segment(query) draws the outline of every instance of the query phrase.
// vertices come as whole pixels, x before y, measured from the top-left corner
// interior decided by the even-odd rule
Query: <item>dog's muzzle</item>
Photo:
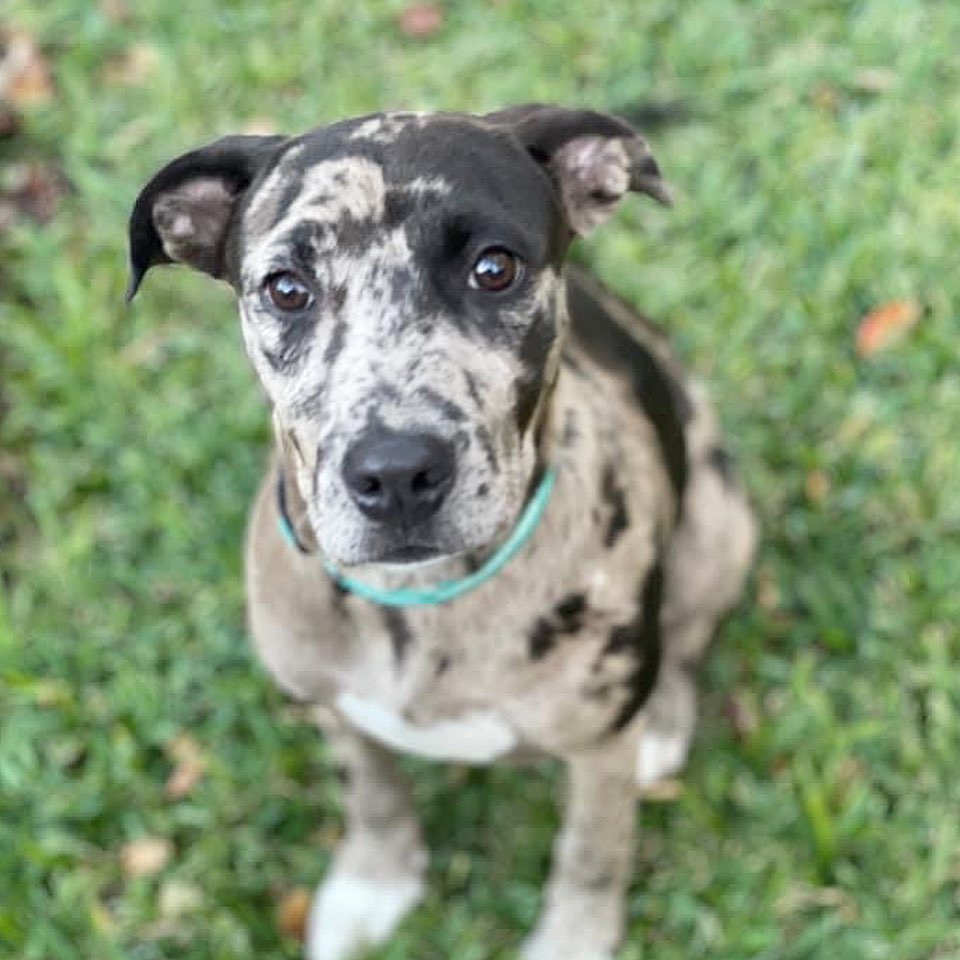
[[[437,512],[453,485],[456,469],[456,459],[453,444],[435,435],[378,431],[365,435],[348,449],[343,461],[342,474],[349,495],[360,511],[369,519],[384,526],[407,530],[426,521]]]

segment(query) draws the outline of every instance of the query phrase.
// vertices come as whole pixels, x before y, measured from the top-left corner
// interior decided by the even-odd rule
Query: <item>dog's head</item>
[[[140,193],[131,218],[131,298],[147,270],[157,263],[182,262],[229,282],[238,294],[245,346],[273,406],[277,437],[291,464],[321,550],[339,564],[410,562],[465,552],[489,545],[515,522],[537,467],[538,437],[555,377],[566,314],[561,266],[570,240],[604,221],[627,191],[640,191],[668,203],[668,192],[644,140],[623,121],[605,114],[533,105],[479,117],[457,114],[384,114],[341,122],[296,138],[231,136],[172,161]]]

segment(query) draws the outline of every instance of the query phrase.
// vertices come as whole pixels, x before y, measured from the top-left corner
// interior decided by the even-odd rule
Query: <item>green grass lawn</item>
[[[73,187],[45,227],[22,221],[0,236],[0,907],[0,957],[20,960],[296,958],[298,944],[275,921],[277,903],[321,877],[340,828],[336,785],[322,746],[302,714],[274,689],[246,646],[239,553],[244,521],[268,442],[268,416],[245,360],[229,291],[181,269],[153,273],[134,307],[125,309],[125,220],[139,186],[172,155],[226,132],[270,126],[291,133],[341,116],[391,107],[485,110],[531,98],[612,108],[641,101],[682,105],[679,115],[647,132],[681,202],[670,212],[638,199],[578,251],[616,290],[670,327],[687,362],[711,383],[765,530],[752,592],[706,666],[701,731],[679,798],[644,805],[625,959],[912,960],[960,958],[960,109],[960,5],[942,0],[547,2],[543,0],[448,2],[438,34],[413,40],[398,29],[399,2],[5,0],[0,17],[38,36],[56,73],[54,99],[26,111],[22,132],[0,142],[0,170],[20,155],[59,164]],[[477,771],[411,763],[434,856],[429,898],[379,960],[508,958],[536,913],[555,825],[555,769]],[[855,352],[856,325],[870,310],[899,298],[918,301],[923,316],[907,337],[867,359]],[[177,761],[170,743],[188,732],[204,756],[204,775],[179,798],[164,789]],[[120,851],[143,836],[170,841],[163,868],[132,878]]]

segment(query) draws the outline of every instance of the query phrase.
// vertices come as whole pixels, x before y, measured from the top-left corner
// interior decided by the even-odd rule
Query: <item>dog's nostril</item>
[[[343,465],[343,474],[347,489],[359,509],[370,518],[379,521],[421,522],[437,511],[452,487],[456,466],[456,450],[450,442],[430,434],[399,434],[381,431],[362,438],[347,451]]]
[[[379,479],[376,476],[368,475],[359,478],[357,485],[357,492],[363,495],[375,495],[381,491],[382,485]]]
[[[413,476],[411,483],[411,490],[416,494],[426,492],[436,485],[430,478],[426,471],[420,471]]]

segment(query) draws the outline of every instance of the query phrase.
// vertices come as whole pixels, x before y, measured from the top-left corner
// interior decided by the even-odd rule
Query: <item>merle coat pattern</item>
[[[739,598],[755,543],[755,527],[702,388],[685,376],[661,334],[564,260],[571,241],[604,221],[630,190],[667,203],[671,198],[645,141],[623,121],[605,114],[534,105],[487,115],[389,113],[345,121],[296,137],[228,137],[171,162],[143,189],[131,218],[132,297],[149,267],[179,261],[228,281],[237,292],[245,347],[273,408],[276,450],[251,516],[246,557],[250,625],[259,656],[286,691],[312,704],[344,771],[347,835],[313,904],[307,946],[310,960],[342,960],[384,940],[422,896],[427,857],[407,792],[392,764],[390,749],[476,763],[531,753],[555,755],[570,768],[567,805],[540,921],[522,948],[528,960],[607,960],[621,938],[631,864],[636,790],[682,767],[695,720],[694,669],[721,618]],[[378,606],[343,590],[326,572],[321,557],[382,588],[435,584],[476,570],[506,536],[548,467],[556,469],[556,487],[543,519],[522,551],[493,580],[449,604],[401,609]],[[278,530],[280,504],[301,548],[292,548]]]

